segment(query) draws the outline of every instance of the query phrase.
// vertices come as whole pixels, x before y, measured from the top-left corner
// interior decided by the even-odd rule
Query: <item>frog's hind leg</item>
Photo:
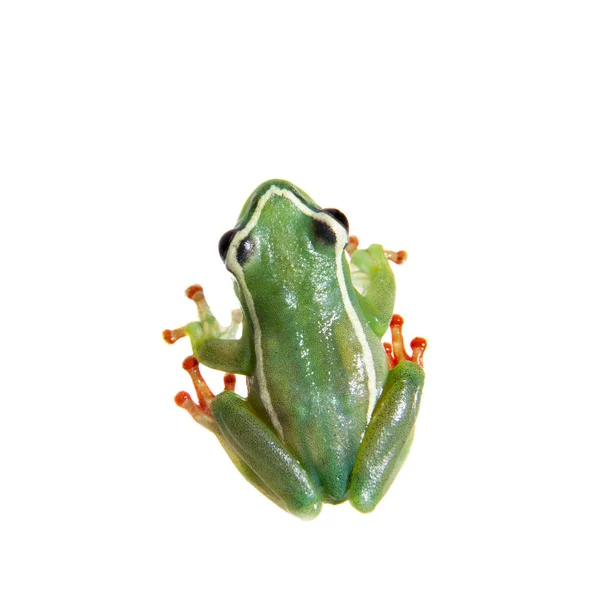
[[[370,512],[386,493],[408,454],[412,440],[424,381],[423,358],[426,343],[423,338],[415,338],[411,343],[412,355],[405,350],[402,335],[402,318],[395,314],[391,321],[392,337],[392,345],[386,348],[391,368],[384,386],[383,393],[376,406],[360,447],[355,465],[351,476],[350,495],[350,503],[361,512]]]
[[[206,384],[200,372],[197,359],[189,357],[183,361],[183,368],[190,374],[198,399],[196,404],[186,392],[178,392],[174,401],[189,413],[196,421],[215,434],[235,465],[245,478],[277,505],[302,518],[309,519],[316,517],[321,510],[321,495],[302,466],[272,430],[252,411],[247,402],[235,393],[235,376],[228,372],[224,378],[224,391],[215,397]]]
[[[212,414],[218,425],[221,434],[236,454],[251,470],[253,474],[262,484],[259,489],[277,503],[296,516],[305,519],[315,518],[320,512],[322,504],[320,492],[298,460],[270,427],[265,424],[253,411],[247,402],[233,392],[226,390],[215,398],[211,406]]]

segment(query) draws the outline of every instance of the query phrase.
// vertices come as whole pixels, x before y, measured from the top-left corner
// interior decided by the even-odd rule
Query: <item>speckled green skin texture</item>
[[[372,511],[388,489],[407,456],[412,441],[424,380],[424,374],[420,365],[407,361],[403,361],[390,371],[383,394],[376,407],[367,430],[352,473],[350,493],[350,502],[354,507],[363,512]]]
[[[249,376],[247,400],[230,391],[223,392],[212,402],[211,411],[220,431],[216,433],[245,477],[280,506],[305,519],[318,515],[322,502],[336,503],[349,499],[358,510],[371,511],[391,484],[410,446],[423,382],[423,371],[418,365],[404,361],[390,371],[381,339],[391,320],[395,294],[394,276],[380,245],[353,253],[353,275],[343,250],[349,238],[345,227],[338,217],[322,210],[302,191],[283,180],[271,180],[258,187],[245,204],[236,227],[221,250],[227,267],[233,273],[244,316],[242,338],[233,340],[207,337],[200,323],[189,323],[187,330],[197,359],[208,366]],[[356,273],[361,283],[361,294],[356,290],[352,280]]]
[[[231,392],[222,392],[212,404],[212,411],[223,436],[237,454],[254,472],[260,474],[264,483],[284,504],[289,511],[304,518],[311,518],[317,515],[320,510],[321,502],[319,491],[298,460],[287,451],[283,443],[272,430],[261,420],[254,416],[243,399]]]

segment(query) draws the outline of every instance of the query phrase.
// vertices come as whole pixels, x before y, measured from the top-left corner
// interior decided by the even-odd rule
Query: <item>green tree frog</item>
[[[349,234],[348,219],[338,209],[321,209],[306,193],[285,180],[269,180],[258,187],[244,205],[235,227],[222,236],[218,245],[221,257],[234,279],[234,287],[242,308],[233,312],[231,325],[222,327],[212,314],[200,285],[191,286],[185,293],[197,303],[199,319],[177,329],[162,332],[169,344],[187,335],[194,353],[183,362],[196,390],[197,402],[183,391],[174,398],[200,424],[214,433],[240,472],[261,492],[279,506],[306,520],[318,516],[323,502],[337,504],[347,500],[361,512],[372,511],[391,485],[410,448],[424,380],[422,361],[426,341],[415,337],[409,354],[404,347],[401,316],[393,315],[396,282],[388,261],[402,263],[407,253],[385,251],[380,244],[357,250],[358,240]],[[224,390],[215,397],[202,378],[198,363],[226,372]],[[235,393],[235,373],[247,376],[247,395],[245,399]],[[392,344],[380,341],[390,326]]]

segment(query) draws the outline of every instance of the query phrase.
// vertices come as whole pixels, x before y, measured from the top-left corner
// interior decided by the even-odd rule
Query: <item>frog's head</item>
[[[310,197],[297,187],[284,180],[269,180],[258,187],[244,205],[235,228],[225,233],[219,243],[219,252],[228,269],[238,278],[249,275],[257,280],[285,275],[291,271],[308,276],[327,263],[337,262],[336,257],[341,256],[348,241],[348,219],[338,209],[321,209]]]

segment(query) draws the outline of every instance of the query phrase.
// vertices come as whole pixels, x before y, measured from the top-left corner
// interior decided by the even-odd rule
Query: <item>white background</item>
[[[598,229],[600,108],[598,13],[596,2],[183,2],[14,2],[0,8],[0,240],[2,263],[0,595],[4,598],[190,598],[216,597],[599,598],[599,557]],[[287,178],[307,191],[319,204],[344,210],[361,241],[409,251],[409,262],[397,268],[398,310],[406,319],[406,336],[425,335],[427,382],[413,452],[391,491],[374,513],[363,517],[347,505],[325,508],[316,522],[304,523],[275,508],[240,477],[215,440],[172,403],[174,392],[191,387],[179,364],[188,352],[187,342],[165,346],[159,333],[193,319],[195,306],[182,295],[187,284],[202,283],[216,312],[224,318],[235,305],[230,279],[217,254],[219,235],[233,226],[243,202],[258,184],[271,177]],[[220,377],[207,376],[218,391]]]

